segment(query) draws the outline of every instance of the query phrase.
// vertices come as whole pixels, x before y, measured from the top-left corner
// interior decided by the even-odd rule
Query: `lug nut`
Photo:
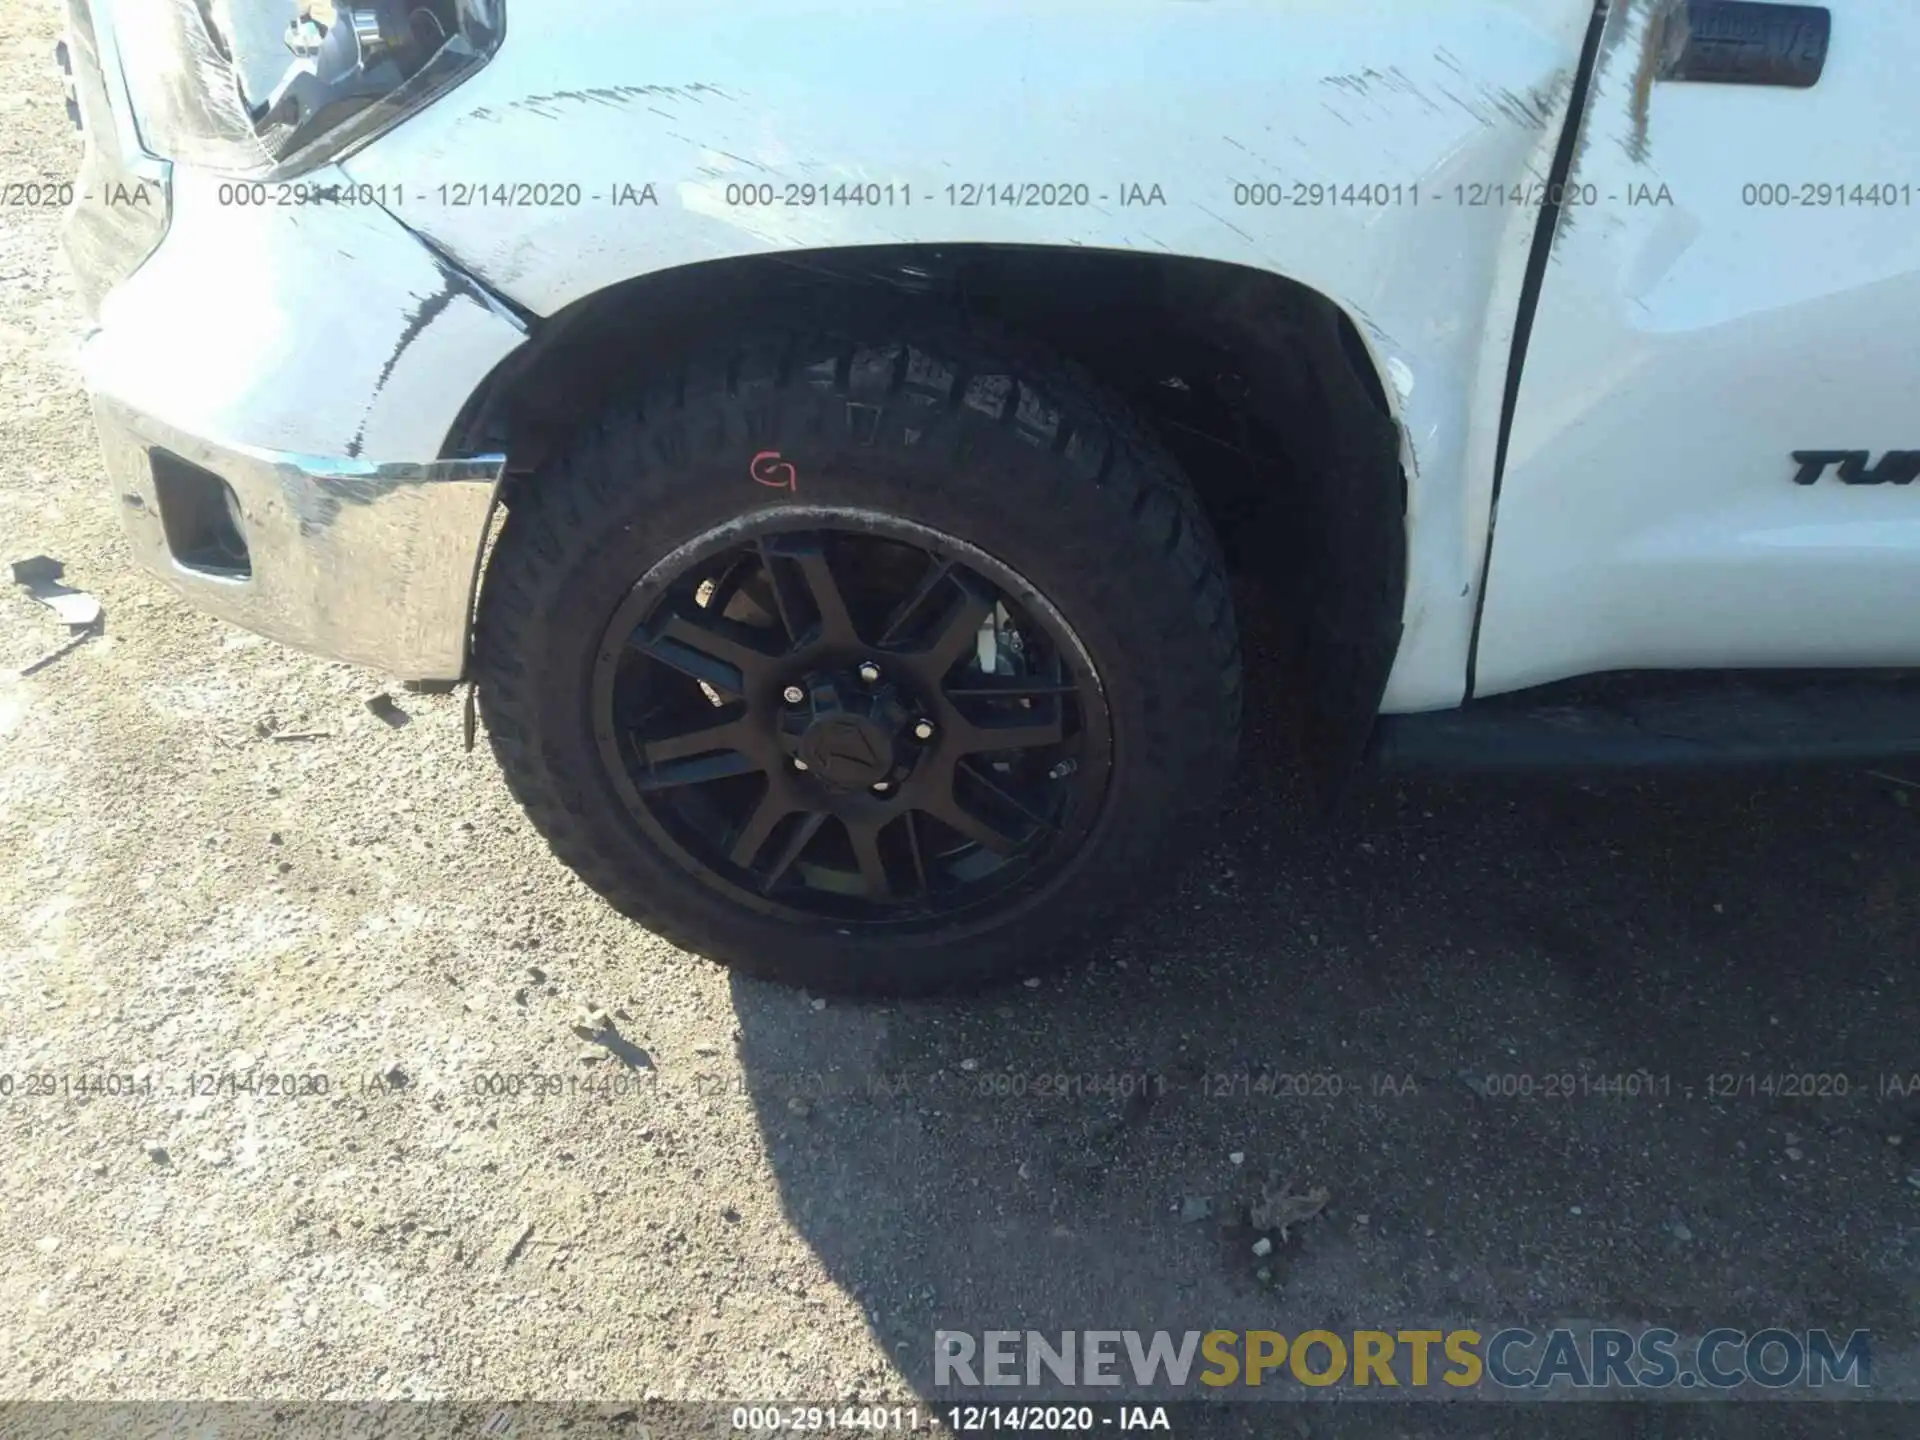
[[[868,660],[860,665],[857,672],[860,678],[864,683],[871,684],[877,683],[881,677],[881,672],[877,664]]]
[[[782,691],[785,702],[791,705],[797,705],[803,702],[805,698],[805,692],[799,685],[789,685]]]
[[[794,757],[792,761],[793,768],[797,771],[805,771],[809,768],[806,762],[802,759],[798,757]]]
[[[923,741],[931,739],[934,734],[934,726],[930,721],[922,719],[913,726],[913,733],[916,738]]]

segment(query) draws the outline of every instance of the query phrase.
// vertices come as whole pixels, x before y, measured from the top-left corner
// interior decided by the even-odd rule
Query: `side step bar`
[[[1602,676],[1472,702],[1453,710],[1379,717],[1368,749],[1371,763],[1390,769],[1523,771],[1862,762],[1920,755],[1920,672],[1752,672]]]

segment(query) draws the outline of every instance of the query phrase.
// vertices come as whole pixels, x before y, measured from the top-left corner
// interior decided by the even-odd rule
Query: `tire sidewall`
[[[852,444],[839,421],[844,397],[804,393],[775,409],[730,396],[696,414],[682,410],[654,420],[625,443],[604,433],[558,475],[536,476],[533,483],[588,483],[598,527],[570,553],[547,557],[552,582],[537,594],[515,657],[531,700],[531,735],[558,799],[607,873],[627,878],[601,890],[622,909],[675,936],[724,936],[725,960],[786,979],[829,988],[932,989],[1003,970],[1005,950],[1049,950],[1080,935],[1113,900],[1113,878],[1136,876],[1218,790],[1232,742],[1206,635],[1188,595],[1174,594],[1167,556],[1155,552],[1126,501],[1074,469],[1062,454],[966,412],[902,404]],[[975,547],[1030,584],[1078,636],[1102,685],[1111,727],[1111,766],[1102,810],[1080,848],[1037,891],[940,930],[847,929],[829,921],[780,920],[733,904],[651,839],[619,798],[605,770],[592,719],[593,678],[608,624],[641,579],[672,553],[720,527],[750,528],[821,507],[880,511]],[[995,944],[995,934],[1018,926],[1018,945]],[[771,474],[791,485],[773,489],[759,477]],[[514,541],[511,515],[501,548]]]

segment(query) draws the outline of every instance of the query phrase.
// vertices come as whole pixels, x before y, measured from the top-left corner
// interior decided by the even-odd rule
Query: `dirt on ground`
[[[1447,1328],[1574,1322],[1873,1330],[1878,1382],[1912,1395],[1920,1270],[1920,1042],[1920,792],[1911,776],[1844,773],[1584,784],[1363,782],[1331,821],[1311,814],[1281,766],[1260,649],[1243,781],[1213,843],[1127,931],[1060,971],[965,1001],[855,1005],[740,981],[625,922],[558,865],[511,802],[486,749],[462,749],[462,697],[416,695],[202,618],[130,566],[74,365],[83,326],[57,245],[56,209],[0,212],[0,559],[46,553],[104,606],[104,632],[28,675],[71,634],[50,609],[0,578],[0,1398],[908,1399],[931,1396],[934,1329]],[[0,180],[69,179],[79,152],[48,57],[59,23],[50,5],[11,0],[0,11]],[[1792,1094],[1774,1076],[1841,1077]]]

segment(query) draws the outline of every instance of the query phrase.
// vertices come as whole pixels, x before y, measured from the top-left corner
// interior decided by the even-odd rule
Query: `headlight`
[[[297,16],[280,28],[289,8],[272,0],[132,0],[113,9],[128,88],[143,144],[154,154],[188,165],[252,177],[296,174],[324,163],[387,128],[477,69],[497,50],[504,32],[504,0],[382,0],[334,5],[327,0],[305,0]]]

